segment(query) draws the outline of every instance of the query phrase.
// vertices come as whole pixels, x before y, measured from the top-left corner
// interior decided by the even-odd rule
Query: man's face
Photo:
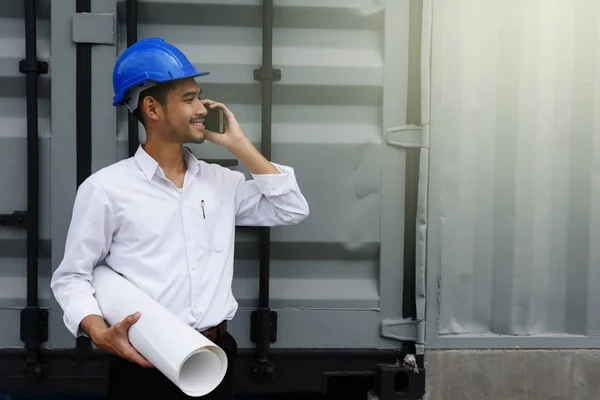
[[[207,110],[200,100],[200,88],[193,78],[177,81],[174,89],[169,92],[167,96],[164,124],[170,139],[183,143],[201,143],[205,141],[204,126],[204,119],[207,114]]]

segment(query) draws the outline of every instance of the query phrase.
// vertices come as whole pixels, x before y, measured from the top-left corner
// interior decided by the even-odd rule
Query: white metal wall
[[[600,327],[600,140],[600,2],[592,0],[533,0],[523,1],[433,0],[432,14],[431,91],[431,140],[430,157],[427,334],[428,345],[432,347],[500,347],[507,346],[560,347],[597,346]]]

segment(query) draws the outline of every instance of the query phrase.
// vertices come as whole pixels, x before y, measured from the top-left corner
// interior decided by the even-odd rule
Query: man
[[[93,268],[100,263],[108,265],[198,331],[202,332],[226,352],[230,365],[222,384],[205,399],[233,399],[233,367],[238,345],[226,328],[238,308],[231,289],[233,273],[233,252],[235,225],[271,226],[296,224],[308,216],[309,207],[299,188],[292,168],[272,163],[265,159],[244,135],[233,113],[223,104],[199,98],[201,91],[194,78],[202,75],[177,48],[159,38],[148,38],[135,43],[118,58],[113,75],[114,105],[125,105],[145,126],[148,140],[138,148],[135,156],[106,167],[90,176],[78,189],[66,242],[64,258],[52,277],[51,288],[64,313],[64,322],[74,336],[87,335],[101,349],[111,353],[108,392],[108,399],[156,398],[161,399],[188,398],[134,349],[128,341],[127,330],[141,317],[138,312],[109,328],[95,299],[91,280]],[[242,173],[197,160],[185,147],[183,143],[201,143],[205,140],[223,146],[240,160],[255,178],[247,181]],[[203,124],[207,108],[223,108],[227,127],[224,133],[207,132]]]

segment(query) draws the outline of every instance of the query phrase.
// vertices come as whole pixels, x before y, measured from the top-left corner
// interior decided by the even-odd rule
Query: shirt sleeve
[[[89,181],[85,181],[79,187],[74,204],[72,217],[67,236],[63,260],[53,274],[51,281],[51,289],[64,314],[63,320],[69,331],[75,336],[86,336],[80,328],[80,322],[88,315],[103,315],[94,296],[94,290],[92,284],[92,272],[97,263],[103,259],[109,251],[114,225],[114,220],[109,201],[104,193]]]
[[[294,169],[290,167],[272,163],[281,174],[252,174],[253,180],[245,180],[243,173],[235,172],[238,179],[235,196],[236,208],[236,224],[243,226],[272,226],[297,224],[306,218],[309,214],[309,206],[298,185],[295,174]]]

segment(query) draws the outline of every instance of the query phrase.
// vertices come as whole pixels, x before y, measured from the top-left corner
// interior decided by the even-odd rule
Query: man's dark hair
[[[175,88],[175,83],[172,81],[168,81],[170,82],[159,83],[141,92],[139,96],[137,108],[133,112],[133,114],[142,124],[145,128],[145,124],[141,109],[144,99],[149,96],[153,97],[161,106],[166,107],[168,93]]]

